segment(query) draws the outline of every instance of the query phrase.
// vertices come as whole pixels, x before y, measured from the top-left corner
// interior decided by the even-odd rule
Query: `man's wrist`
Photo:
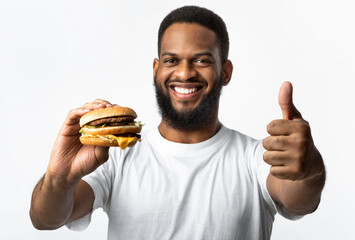
[[[44,177],[43,181],[42,188],[45,187],[44,188],[53,190],[70,191],[70,190],[74,191],[76,187],[80,180],[81,179],[73,179],[67,176],[63,176],[50,172],[52,171],[47,170]]]

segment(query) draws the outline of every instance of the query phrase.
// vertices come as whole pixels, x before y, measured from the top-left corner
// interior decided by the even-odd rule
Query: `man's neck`
[[[158,127],[160,134],[166,139],[170,141],[181,143],[198,143],[206,140],[212,137],[218,132],[221,127],[222,126],[217,117],[211,121],[207,124],[201,128],[194,130],[179,130],[172,127],[163,119]]]

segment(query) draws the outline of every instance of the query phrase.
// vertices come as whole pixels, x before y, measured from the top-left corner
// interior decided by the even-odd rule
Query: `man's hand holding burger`
[[[103,100],[98,99],[93,102],[84,104],[83,107],[74,109],[69,112],[53,146],[49,164],[45,175],[40,181],[35,188],[32,197],[30,215],[34,226],[39,229],[55,229],[74,219],[84,216],[90,212],[93,204],[94,198],[92,190],[87,183],[81,180],[82,177],[90,173],[102,164],[108,160],[108,147],[87,145],[83,145],[80,141],[80,118],[90,111],[106,108],[113,108],[115,105]]]
[[[271,165],[270,172],[267,183],[268,189],[273,199],[280,203],[291,212],[302,215],[314,211],[317,207],[320,200],[320,194],[324,184],[325,176],[325,169],[322,158],[314,144],[311,134],[309,123],[303,119],[301,115],[292,102],[292,84],[286,81],[281,87],[279,94],[279,104],[282,110],[283,119],[274,120],[267,126],[267,130],[270,135],[263,140],[263,145],[266,150],[263,157],[265,162]]]
[[[54,176],[66,178],[69,183],[79,181],[84,176],[92,172],[100,165],[107,161],[108,157],[108,147],[83,145],[79,140],[80,134],[80,127],[79,123],[82,116],[91,111],[104,108],[112,108],[114,105],[104,100],[97,99],[93,102],[87,103],[82,107],[71,110],[68,114],[54,144],[52,151],[48,168],[46,173]]]

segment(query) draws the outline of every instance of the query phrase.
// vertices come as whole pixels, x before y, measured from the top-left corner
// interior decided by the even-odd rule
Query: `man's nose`
[[[181,61],[176,70],[175,69],[175,74],[176,78],[177,78],[184,81],[185,80],[192,78],[197,77],[197,72],[194,68],[193,64],[187,61]]]

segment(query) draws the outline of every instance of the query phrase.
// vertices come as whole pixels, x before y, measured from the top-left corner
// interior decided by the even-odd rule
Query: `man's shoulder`
[[[263,140],[257,139],[239,131],[232,129],[227,128],[230,133],[230,137],[227,144],[228,144],[226,147],[231,150],[228,151],[235,151],[240,153],[242,152],[251,156],[258,156],[263,152],[263,148],[262,141]]]
[[[237,142],[239,143],[254,144],[259,142],[262,140],[259,140],[246,134],[234,129],[229,128],[225,127],[223,128],[226,128],[228,132],[229,130],[231,133],[231,137],[239,141]]]

